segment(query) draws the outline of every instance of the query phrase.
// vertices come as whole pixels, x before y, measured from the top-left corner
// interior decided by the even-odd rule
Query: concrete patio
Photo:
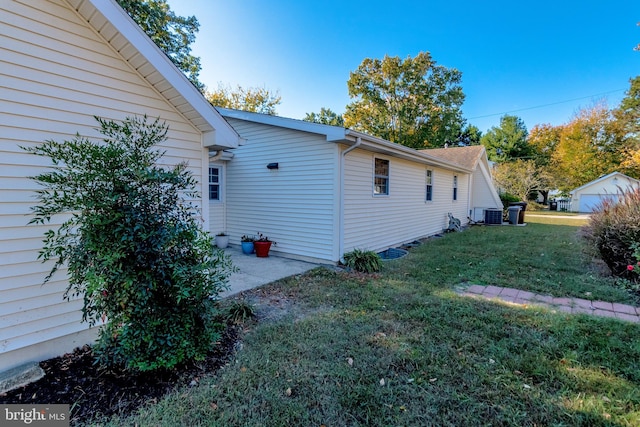
[[[272,255],[266,258],[259,258],[255,254],[249,255],[243,254],[240,247],[231,246],[223,250],[231,257],[233,263],[238,269],[237,273],[233,273],[229,281],[229,289],[220,294],[221,299],[247,290],[255,288],[280,279],[290,276],[303,273],[320,265],[318,264],[290,259]]]

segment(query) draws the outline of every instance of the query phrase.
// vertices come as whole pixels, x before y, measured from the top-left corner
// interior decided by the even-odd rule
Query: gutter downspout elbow
[[[341,154],[340,160],[339,205],[339,231],[338,235],[339,243],[339,259],[342,260],[344,249],[344,231],[345,227],[344,220],[345,205],[344,201],[345,197],[345,158],[347,154],[360,146],[362,142],[361,136],[357,136],[355,144],[344,150]]]
[[[210,152],[209,155],[209,161],[216,161],[219,159],[220,159],[224,152],[224,150],[218,150],[215,155],[212,156]]]

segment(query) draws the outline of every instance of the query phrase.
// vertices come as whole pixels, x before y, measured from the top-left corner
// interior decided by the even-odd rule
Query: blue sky
[[[499,123],[500,116],[507,113],[521,117],[529,129],[540,123],[563,124],[579,109],[605,97],[610,107],[616,106],[629,86],[629,79],[640,74],[640,53],[632,50],[640,41],[640,0],[477,1],[382,1],[196,0],[168,0],[171,8],[180,16],[195,15],[201,25],[192,53],[201,58],[202,70],[200,80],[212,89],[220,83],[233,86],[265,87],[280,94],[283,102],[277,107],[277,115],[301,119],[308,112],[319,112],[321,106],[342,114],[350,101],[346,84],[350,73],[366,58],[382,58],[386,55],[405,58],[427,50],[440,65],[460,70],[463,75],[462,85],[466,98],[463,108],[465,118],[484,132]]]

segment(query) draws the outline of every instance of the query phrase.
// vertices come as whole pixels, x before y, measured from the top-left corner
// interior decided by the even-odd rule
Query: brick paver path
[[[496,299],[511,303],[523,305],[541,305],[562,312],[578,314],[579,313],[608,317],[631,322],[640,323],[640,307],[616,303],[575,298],[557,298],[547,295],[543,295],[521,290],[511,288],[499,287],[490,285],[486,286],[473,284],[469,286],[460,293],[465,296],[476,297],[491,299]]]

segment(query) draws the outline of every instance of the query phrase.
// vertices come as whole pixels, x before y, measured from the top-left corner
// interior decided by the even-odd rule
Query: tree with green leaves
[[[478,127],[474,125],[467,124],[458,137],[455,142],[459,145],[467,146],[476,145],[480,145],[482,133]]]
[[[281,97],[276,91],[275,93],[263,87],[247,88],[246,89],[239,85],[234,90],[229,86],[219,84],[218,89],[213,91],[206,91],[205,96],[212,105],[219,107],[272,115],[276,115],[276,106],[281,103]]]
[[[604,103],[600,102],[592,106],[583,108],[577,112],[572,120],[563,126],[560,135],[560,139],[553,153],[551,161],[558,181],[558,188],[563,191],[569,191],[616,170],[622,162],[623,142],[619,137],[617,128],[618,124],[613,118],[611,112]]]
[[[421,149],[432,147],[441,147],[448,143],[453,143],[458,137],[464,124],[461,107],[465,97],[461,85],[462,73],[456,69],[438,65],[429,52],[421,52],[415,57],[407,57],[404,61],[399,57],[385,56],[382,60],[366,58],[355,71],[351,73],[347,83],[350,97],[355,100],[348,105],[344,116],[347,127],[414,148]]]
[[[120,5],[128,14],[200,91],[204,91],[204,86],[198,79],[201,68],[199,57],[191,55],[191,45],[195,40],[195,35],[199,29],[199,24],[195,16],[183,17],[176,15],[170,8],[166,0],[117,0]]]
[[[562,180],[558,179],[557,172],[552,161],[554,153],[560,141],[561,135],[563,130],[563,126],[553,126],[549,124],[535,125],[531,130],[528,136],[527,142],[530,146],[531,156],[536,166],[536,172],[541,182],[538,190],[543,196],[543,204],[547,204],[549,191],[558,188],[558,183]]]
[[[58,229],[46,231],[40,258],[44,261],[51,260],[55,263],[45,283],[64,265],[68,266],[69,284],[65,293],[66,298],[83,297],[83,320],[93,325],[104,321],[99,330],[99,339],[94,349],[100,363],[142,371],[173,367],[189,360],[203,358],[219,336],[220,330],[215,319],[215,298],[224,287],[231,271],[231,264],[223,252],[214,248],[211,236],[201,228],[197,210],[190,203],[197,195],[197,183],[184,162],[168,169],[157,165],[164,152],[153,148],[167,139],[167,127],[157,119],[151,123],[145,118],[128,118],[122,122],[97,119],[104,139],[100,142],[79,136],[61,143],[51,140],[25,150],[51,160],[52,168],[34,178],[42,187],[37,193],[38,204],[33,207],[34,217],[29,223],[48,224],[53,217],[62,221]]]
[[[630,79],[630,86],[620,104],[612,113],[617,125],[616,129],[624,146],[623,151],[623,159],[620,169],[630,176],[640,177],[640,75]]]
[[[499,162],[512,161],[518,159],[528,159],[531,155],[529,146],[527,142],[528,131],[522,119],[516,116],[510,115],[504,115],[500,120],[500,127],[493,126],[481,139],[481,144],[485,146],[489,160]]]
[[[495,185],[503,192],[516,196],[523,201],[527,201],[530,195],[534,190],[538,190],[543,184],[537,172],[537,168],[533,160],[525,160],[517,159],[512,161],[501,163],[495,166],[492,172]]]
[[[314,113],[307,113],[303,120],[305,121],[335,126],[344,127],[344,120],[342,116],[332,111],[331,109],[322,107],[318,114]]]

